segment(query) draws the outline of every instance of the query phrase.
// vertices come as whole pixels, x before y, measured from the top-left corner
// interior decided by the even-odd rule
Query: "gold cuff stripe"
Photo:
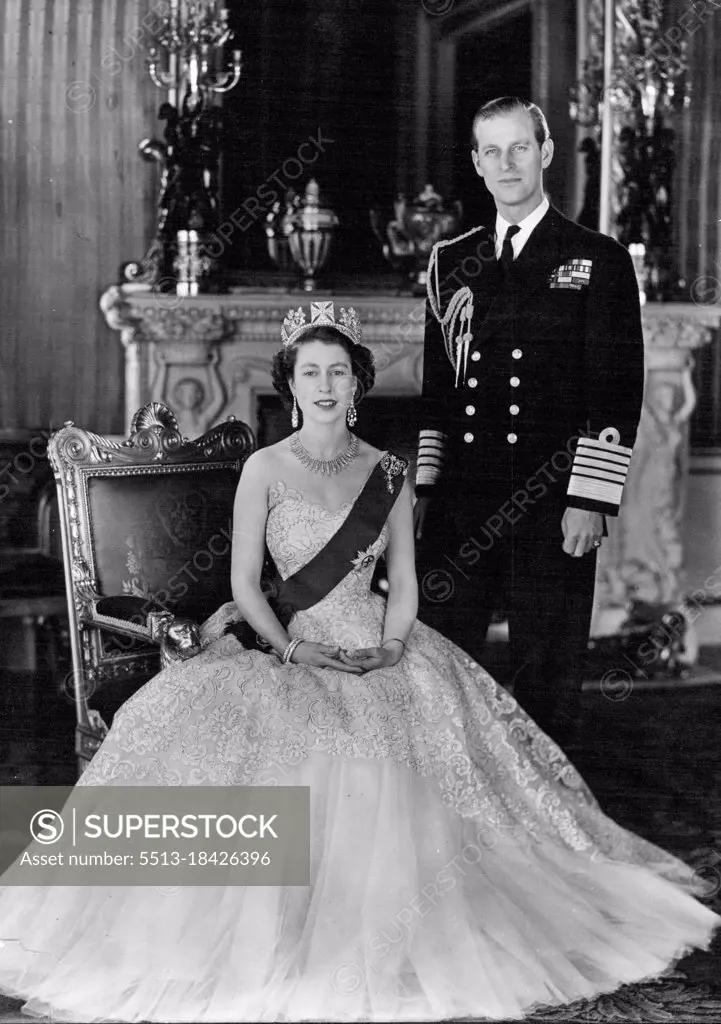
[[[619,445],[591,438],[579,438],[577,449],[584,447],[590,447],[596,450],[594,454],[600,454],[601,452],[610,456],[614,454],[622,455],[630,458],[632,454],[632,449]]]
[[[571,472],[578,473],[585,476],[597,476],[603,479],[615,480],[620,483],[624,483],[626,479],[627,473],[621,470],[616,470],[610,466],[601,464],[590,460],[582,459],[576,459]]]
[[[416,485],[431,485],[436,483],[440,475],[440,468],[419,465],[417,468],[416,479]]]
[[[574,468],[572,474],[573,476],[577,476],[587,480],[607,481],[618,484],[622,487],[625,482],[625,477],[620,477],[615,474],[607,473],[603,471],[578,469]]]
[[[614,505],[620,505],[623,491],[623,486],[619,484],[572,475],[567,492],[570,495]]]
[[[601,462],[607,465],[609,469],[617,467],[619,471],[627,469],[630,462],[630,457],[617,455],[612,453],[608,453],[592,448],[583,448],[579,445],[576,450],[576,459],[584,457]]]

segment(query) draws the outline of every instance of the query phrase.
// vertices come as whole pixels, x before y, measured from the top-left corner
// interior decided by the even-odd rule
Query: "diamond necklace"
[[[327,475],[338,473],[350,464],[358,453],[360,442],[357,436],[349,432],[350,439],[347,445],[340,453],[330,460],[319,459],[312,456],[303,445],[299,437],[299,433],[295,432],[290,439],[290,448],[294,455],[312,472]]]

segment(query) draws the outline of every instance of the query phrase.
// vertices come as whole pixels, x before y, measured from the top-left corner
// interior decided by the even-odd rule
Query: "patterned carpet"
[[[721,913],[721,684],[721,649],[711,655],[704,651],[704,668],[699,674],[700,685],[670,684],[661,688],[637,688],[604,694],[593,686],[584,693],[584,743],[570,754],[608,812],[618,822],[691,862],[697,870],[698,897]],[[666,976],[653,982],[624,989],[590,1002],[536,1013],[526,1021],[539,1022],[637,1022],[641,1024],[721,1024],[721,936],[717,938],[710,953],[696,953],[682,959]],[[44,711],[31,732],[14,717],[0,714],[0,782],[66,783],[73,780],[72,727],[68,706],[55,704],[47,697],[39,703]],[[27,1024],[29,1018],[20,1015],[20,1003],[0,998],[0,1024]]]

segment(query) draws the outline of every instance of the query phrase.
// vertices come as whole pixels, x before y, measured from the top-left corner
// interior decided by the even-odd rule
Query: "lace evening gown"
[[[515,1019],[539,1005],[567,1003],[658,975],[689,948],[706,947],[719,918],[690,895],[691,871],[684,864],[606,818],[571,763],[485,671],[439,634],[416,622],[400,664],[362,677],[279,662],[222,631],[236,609],[222,607],[204,627],[205,649],[195,659],[159,673],[124,705],[80,785],[300,785],[311,787],[311,887],[184,888],[170,896],[154,888],[0,888],[0,990],[27,1000],[26,1011],[72,1021],[165,1021],[430,1020],[467,1015]],[[369,591],[374,564],[388,540],[385,526],[375,543],[357,556],[353,569],[318,605],[294,615],[289,633],[327,643],[375,645],[381,640],[385,600]],[[348,515],[353,503],[329,512],[279,482],[271,491],[266,541],[283,577],[293,574],[320,550]]]

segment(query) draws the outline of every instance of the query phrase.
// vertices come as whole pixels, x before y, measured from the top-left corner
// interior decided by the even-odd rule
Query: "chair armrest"
[[[94,625],[122,635],[138,638],[156,644],[160,647],[162,667],[196,656],[201,650],[200,627],[190,619],[177,617],[159,605],[145,599],[128,595],[118,595],[107,597],[95,597],[90,603],[90,613],[86,621],[90,625]]]
[[[151,629],[150,615],[167,615],[172,619],[172,615],[160,606],[145,599],[128,595],[120,595],[107,597],[94,594],[86,596],[84,624],[99,626],[113,632],[150,641],[155,641]]]

